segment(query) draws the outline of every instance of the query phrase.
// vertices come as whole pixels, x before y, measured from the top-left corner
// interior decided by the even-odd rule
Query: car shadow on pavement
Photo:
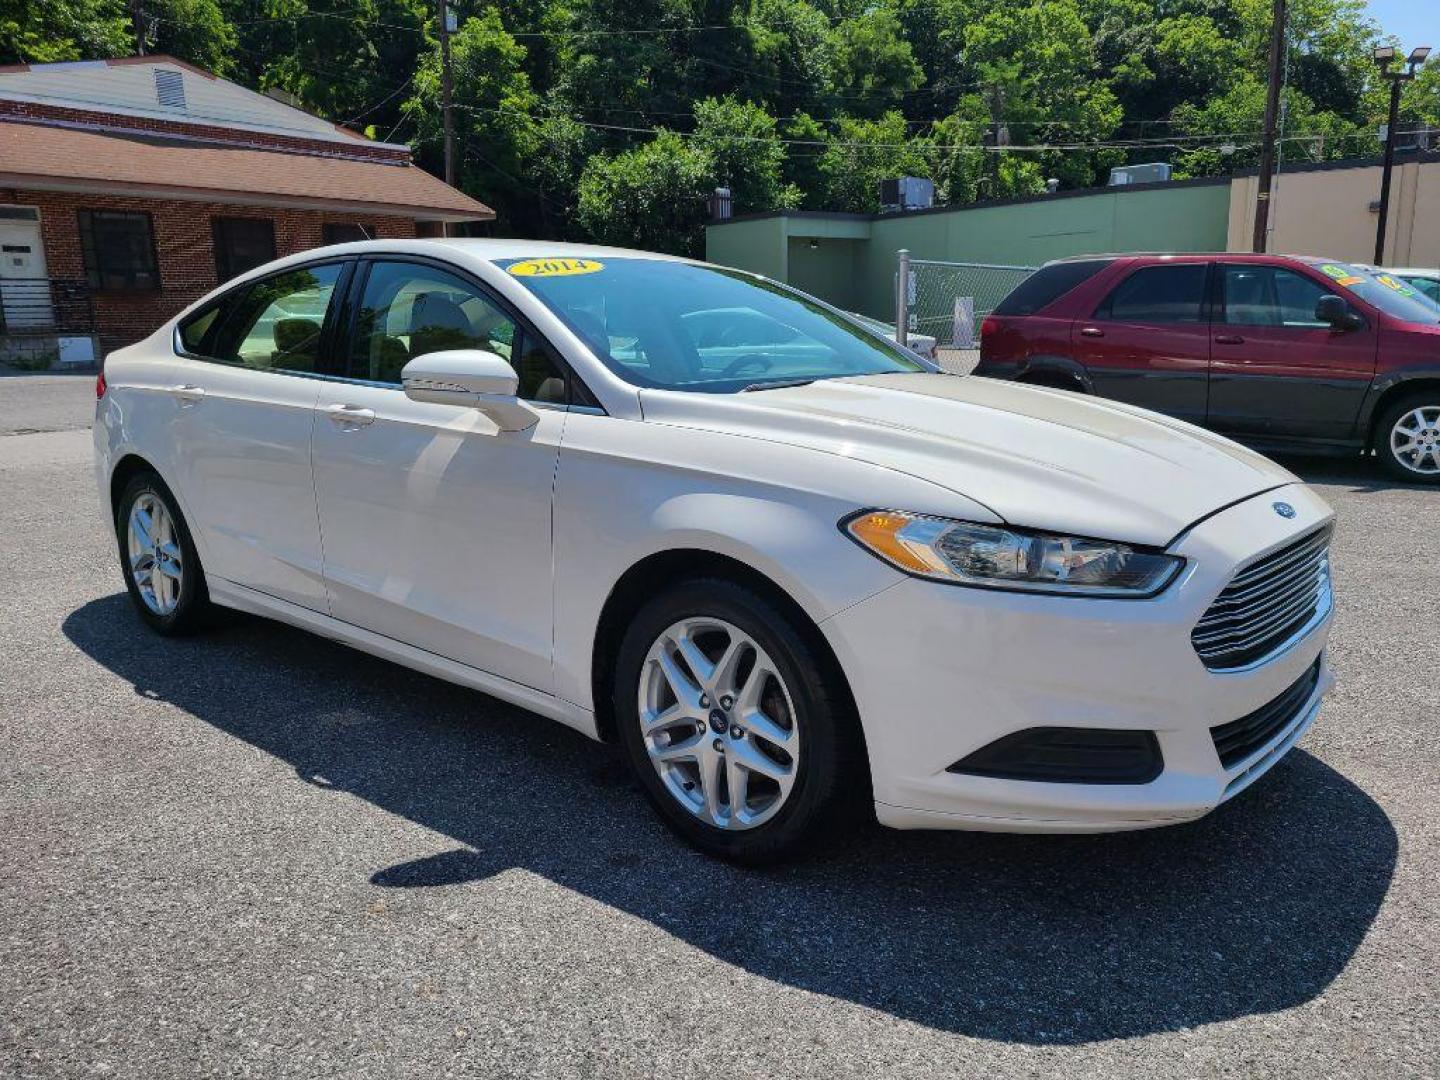
[[[1294,751],[1261,782],[1199,823],[1156,831],[1093,837],[1037,837],[860,829],[796,864],[760,872],[716,863],[685,848],[655,821],[618,755],[553,722],[272,622],[242,618],[205,636],[156,644],[120,594],[90,602],[67,617],[63,631],[78,648],[134,687],[293,765],[299,781],[343,792],[455,839],[457,849],[393,867],[356,866],[378,888],[456,887],[516,867],[638,917],[720,960],[766,979],[854,1003],[930,1027],[993,1040],[1062,1045],[1175,1030],[1295,1006],[1320,994],[1354,955],[1385,896],[1397,858],[1397,836],[1383,810],[1355,785],[1304,751]]]

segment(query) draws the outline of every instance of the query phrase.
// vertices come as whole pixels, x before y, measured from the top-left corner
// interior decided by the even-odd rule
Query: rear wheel
[[[753,591],[725,580],[696,580],[678,585],[651,601],[634,619],[619,650],[613,702],[622,744],[644,790],[666,823],[686,840],[710,854],[741,862],[762,863],[783,859],[815,840],[857,786],[858,742],[847,700],[822,673],[830,668],[788,616]]]
[[[145,471],[132,478],[123,491],[116,508],[116,528],[121,563],[127,589],[139,615],[153,630],[165,635],[183,635],[199,629],[210,607],[204,576],[193,541],[171,493],[155,472]]]
[[[1385,409],[1377,423],[1374,442],[1374,448],[1383,467],[1392,475],[1402,479],[1431,483],[1440,483],[1440,389],[1404,397]]]

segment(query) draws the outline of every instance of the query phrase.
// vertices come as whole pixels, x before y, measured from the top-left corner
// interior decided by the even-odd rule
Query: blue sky
[[[1385,32],[1396,35],[1406,50],[1422,44],[1430,45],[1440,52],[1440,4],[1433,0],[1368,0],[1367,6],[1371,15],[1378,21]]]

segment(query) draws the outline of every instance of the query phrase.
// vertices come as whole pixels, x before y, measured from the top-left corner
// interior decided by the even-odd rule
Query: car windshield
[[[1318,269],[1337,284],[1393,317],[1412,322],[1430,324],[1440,321],[1440,306],[1401,278],[1379,271],[1370,271],[1353,265],[1341,263],[1323,263],[1318,265]]]
[[[645,387],[721,393],[852,375],[929,371],[935,369],[833,311],[778,284],[739,271],[667,260],[609,256],[599,259],[564,257],[498,261],[499,265],[561,318],[609,368],[633,384]]]

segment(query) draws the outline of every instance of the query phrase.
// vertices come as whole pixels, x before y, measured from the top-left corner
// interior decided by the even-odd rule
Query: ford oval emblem
[[[1296,516],[1296,511],[1294,507],[1285,502],[1276,502],[1271,505],[1277,514],[1283,518],[1292,519]]]

